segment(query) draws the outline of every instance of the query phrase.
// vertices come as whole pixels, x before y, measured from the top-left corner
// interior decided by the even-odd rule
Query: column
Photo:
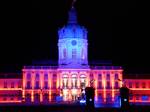
[[[34,102],[34,91],[35,79],[35,72],[32,72],[31,77],[32,88],[31,93],[31,102]]]
[[[43,81],[44,72],[42,70],[40,73],[40,90],[41,88],[40,95],[40,102],[43,102],[43,85],[44,79]]]
[[[49,94],[49,103],[51,100],[51,75],[48,71],[48,82]]]
[[[115,93],[114,92],[114,75],[116,74],[112,73],[110,74],[111,78],[110,76],[112,90],[112,102],[114,102]]]

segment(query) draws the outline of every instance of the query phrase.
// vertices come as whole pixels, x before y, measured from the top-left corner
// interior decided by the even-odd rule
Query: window
[[[115,82],[115,89],[118,89],[119,88],[118,83],[119,82]]]
[[[110,89],[110,82],[108,80],[107,83],[106,88],[109,89]]]
[[[56,89],[56,81],[54,81],[53,84],[53,88]]]
[[[132,88],[132,82],[129,82],[129,88]]]
[[[115,74],[115,80],[118,80],[118,74]]]
[[[100,73],[98,76],[99,81],[100,80],[102,79],[102,75]]]
[[[39,81],[36,81],[35,88],[38,89],[39,89]]]
[[[148,100],[148,96],[144,95],[143,94],[142,99],[143,101],[147,101]]]
[[[146,85],[144,81],[142,84],[142,88],[146,88]]]
[[[11,88],[14,88],[14,82],[11,82]]]
[[[46,80],[44,83],[44,88],[47,89],[48,89],[48,82]]]
[[[21,87],[22,84],[20,80],[18,83],[18,88],[22,88]]]
[[[90,79],[93,79],[93,74],[90,74]]]
[[[44,76],[44,80],[48,80],[48,74],[45,74]]]
[[[30,80],[31,80],[31,74],[27,74],[27,79]]]
[[[63,58],[66,58],[67,56],[67,54],[66,49],[63,49]]]
[[[3,101],[6,101],[7,99],[7,97],[3,97]]]
[[[140,99],[138,94],[137,96],[136,94],[136,100],[139,100]]]
[[[82,59],[85,59],[84,53],[84,49],[82,47],[82,53],[81,51],[82,57],[81,55]]]
[[[53,74],[53,78],[57,78],[57,75],[55,74]]]
[[[76,49],[72,49],[72,59],[76,59]]]
[[[100,80],[98,83],[98,88],[101,89],[102,89],[102,82]]]
[[[12,96],[10,100],[14,100],[14,98]]]
[[[27,81],[27,89],[30,89],[31,87],[30,81]]]
[[[130,95],[129,98],[131,100],[133,100],[133,95]]]
[[[4,88],[7,88],[7,82],[4,82]]]
[[[110,80],[110,74],[107,74],[106,77],[107,80]]]
[[[38,80],[39,80],[39,74],[36,74],[36,75],[35,79]]]
[[[135,84],[136,89],[137,88],[139,88],[139,83],[137,81]]]

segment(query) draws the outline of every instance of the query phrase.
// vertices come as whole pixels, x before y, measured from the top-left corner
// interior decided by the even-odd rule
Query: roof
[[[150,79],[150,74],[124,74],[123,77],[123,79]]]
[[[22,77],[21,73],[0,73],[0,78],[8,78],[6,79],[13,78],[22,78]]]

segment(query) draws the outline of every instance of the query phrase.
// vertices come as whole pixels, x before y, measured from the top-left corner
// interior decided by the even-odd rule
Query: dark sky
[[[85,26],[88,30],[89,54],[89,60],[112,60],[113,64],[123,66],[126,73],[138,73],[142,72],[145,73],[149,73],[150,66],[149,43],[148,38],[149,38],[147,21],[148,21],[146,9],[137,4],[136,0],[128,1],[122,0],[124,1],[119,0],[115,1],[111,0],[77,0],[75,6],[77,10],[78,14],[78,21],[81,25]],[[71,0],[49,0],[45,1],[37,0],[30,0],[30,2],[16,1],[10,1],[3,4],[1,16],[1,28],[0,55],[1,55],[0,62],[0,72],[6,71],[6,68],[20,70],[23,65],[31,64],[31,60],[39,60],[44,59],[57,60],[57,53],[58,55],[57,46],[57,42],[58,38],[57,34],[57,30],[63,26],[67,21],[68,11],[70,7]]]

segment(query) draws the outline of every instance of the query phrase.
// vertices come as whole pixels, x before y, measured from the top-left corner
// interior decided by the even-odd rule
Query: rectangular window
[[[106,88],[109,89],[110,89],[110,82],[108,80],[107,83]]]
[[[146,85],[144,81],[142,84],[142,88],[146,88]]]
[[[115,80],[118,80],[118,74],[115,74]]]
[[[35,88],[35,89],[39,89],[40,88],[39,85],[39,81],[36,81]]]
[[[115,89],[118,89],[119,87],[118,82],[115,82]]]
[[[129,98],[131,100],[133,100],[133,95],[130,95]]]
[[[90,79],[93,79],[93,74],[90,74]]]
[[[53,89],[56,89],[56,81],[54,81],[53,84]]]
[[[98,80],[102,80],[102,75],[100,74],[98,74]]]
[[[129,88],[132,88],[132,82],[129,82]]]
[[[76,59],[76,49],[72,49],[72,59]]]
[[[31,74],[27,74],[27,80],[31,80]]]
[[[98,88],[101,89],[102,89],[102,82],[100,80],[98,83]]]
[[[39,74],[36,74],[36,75],[35,79],[38,80],[39,80]]]
[[[137,81],[135,84],[136,89],[137,88],[139,88],[139,83]]]
[[[44,80],[48,80],[48,74],[45,74],[44,76]]]
[[[57,74],[55,72],[53,75],[53,78],[57,79],[55,78],[57,78]]]
[[[22,84],[20,80],[18,83],[18,88],[22,88],[21,87]]]
[[[138,95],[136,95],[136,100],[139,100],[140,98],[140,96]]]
[[[110,80],[110,74],[107,74],[106,77],[107,80]]]
[[[31,85],[30,81],[27,81],[27,89],[31,89]]]
[[[14,88],[14,82],[11,82],[11,88]]]
[[[7,82],[4,82],[4,88],[7,88]]]
[[[44,83],[44,88],[47,89],[48,89],[48,82],[46,80]]]

